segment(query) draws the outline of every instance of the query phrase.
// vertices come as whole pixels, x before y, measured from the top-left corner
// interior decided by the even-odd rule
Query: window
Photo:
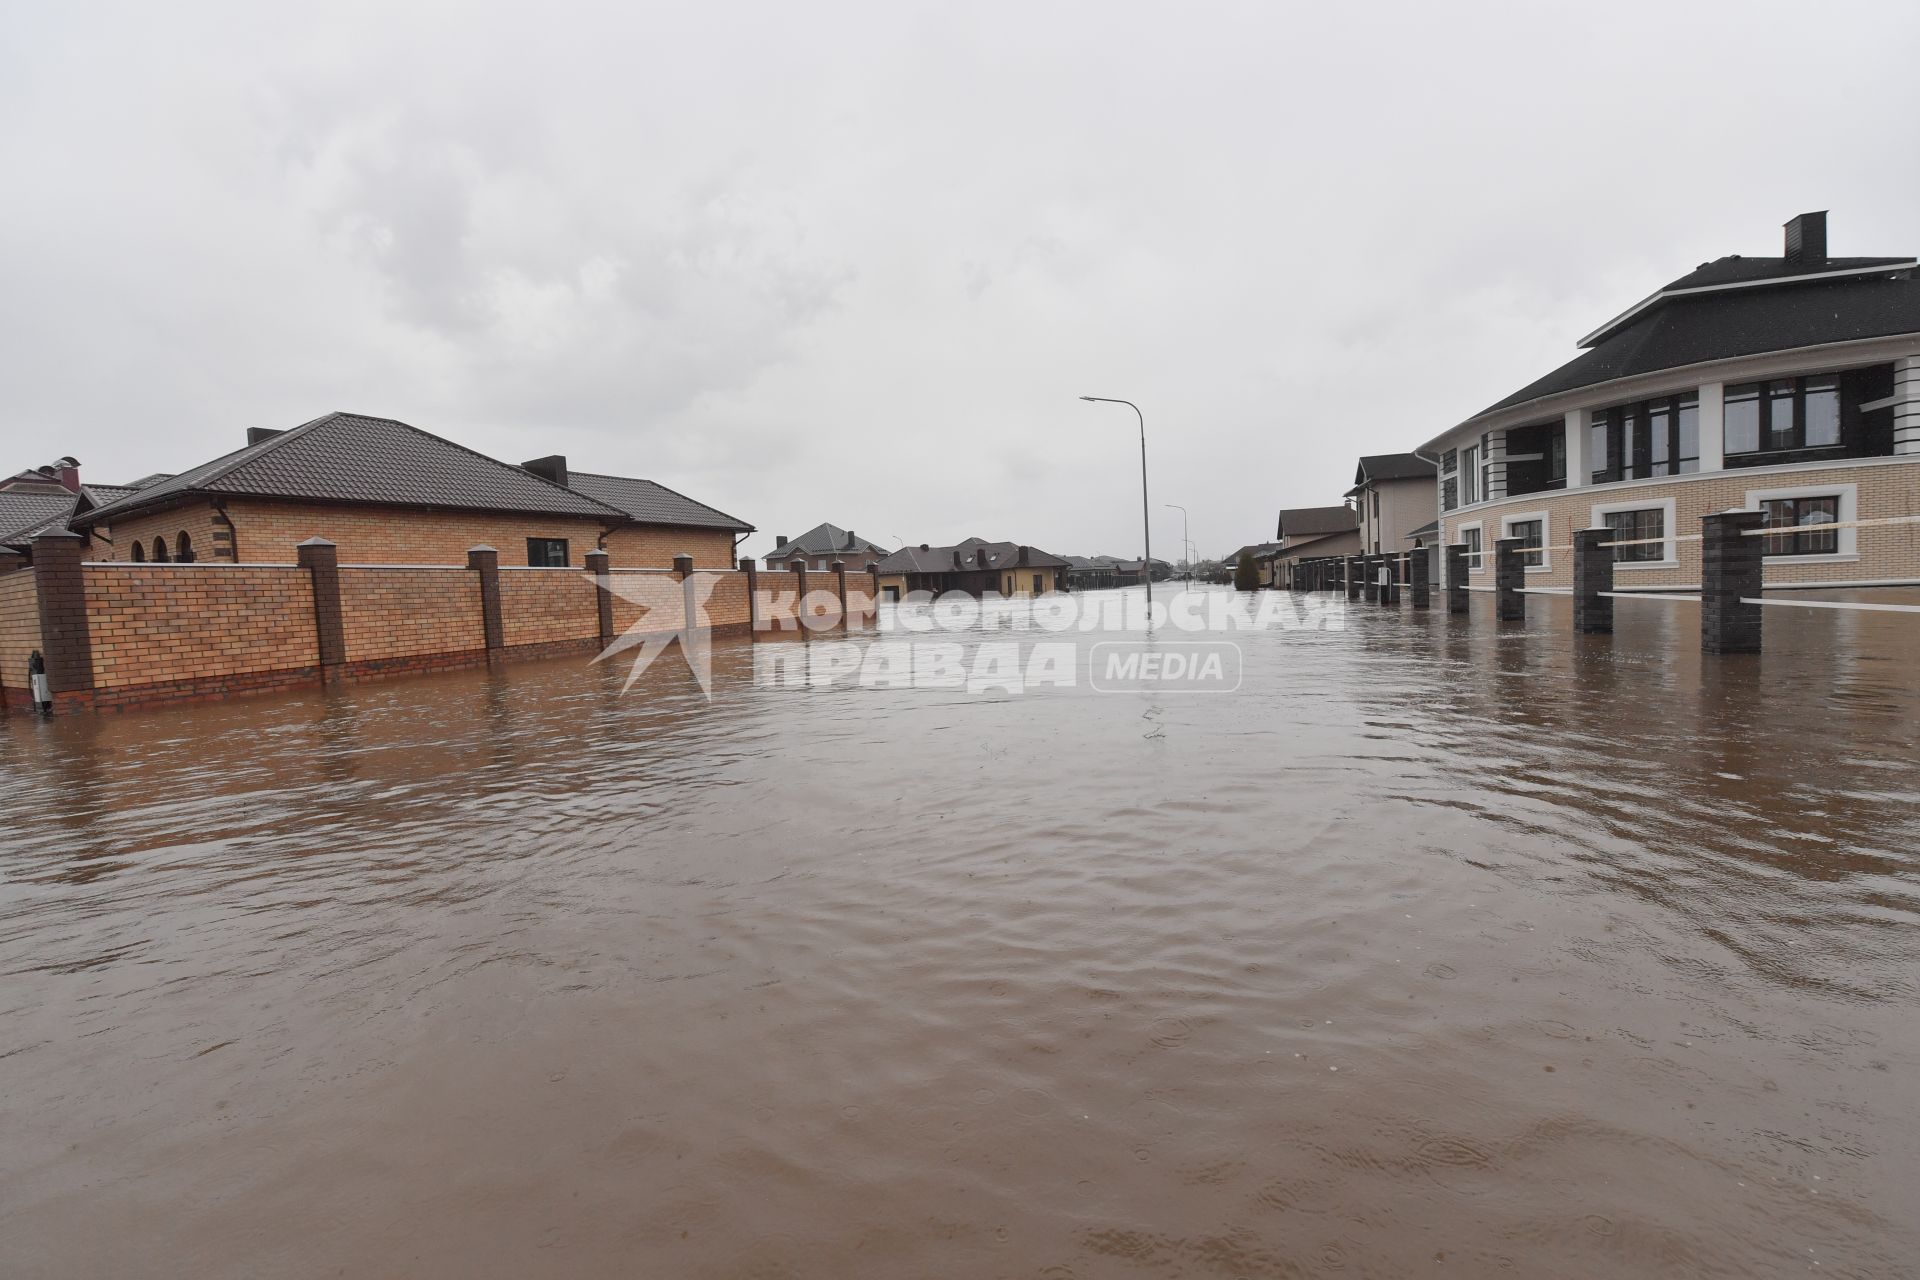
[[[146,559],[145,549],[142,543],[135,541],[131,547],[131,560],[135,563],[144,563]]]
[[[177,536],[176,541],[175,560],[184,563],[192,563],[195,558],[188,533],[182,530]]]
[[[1591,479],[1595,484],[1694,472],[1699,470],[1698,416],[1698,393],[1690,392],[1591,411],[1588,420]],[[1727,410],[1732,414],[1731,398]]]
[[[1544,565],[1544,519],[1523,519],[1509,521],[1507,528],[1507,537],[1519,539],[1522,543],[1522,564],[1528,567],[1540,567]]]
[[[541,538],[527,538],[527,564],[532,567],[566,567],[569,563],[569,547],[567,539]]]
[[[1479,501],[1478,492],[1478,448],[1470,447],[1463,451],[1464,505],[1473,505]]]
[[[1772,499],[1761,501],[1760,508],[1765,515],[1765,528],[1792,528],[1799,526],[1834,524],[1840,520],[1840,495],[1822,496]],[[1766,555],[1804,555],[1835,554],[1840,550],[1838,530],[1825,529],[1768,536],[1764,539]]]
[[[1032,580],[1032,590],[1035,595],[1041,594],[1043,590],[1043,579],[1041,574],[1034,574]]]
[[[1731,454],[1834,448],[1842,445],[1840,376],[1827,374],[1732,385],[1726,389],[1726,453]]]
[[[1666,553],[1665,508],[1646,508],[1606,512],[1603,517],[1606,527],[1617,541],[1632,542],[1637,544],[1613,547],[1615,563],[1657,562],[1664,559]],[[1642,541],[1646,539],[1661,539],[1661,541]]]
[[[163,538],[156,536],[153,540],[151,556],[154,562],[161,563],[170,561],[166,543]]]
[[[1462,528],[1459,532],[1460,542],[1467,546],[1466,560],[1469,571],[1478,572],[1482,567],[1482,556],[1481,529],[1478,525]]]

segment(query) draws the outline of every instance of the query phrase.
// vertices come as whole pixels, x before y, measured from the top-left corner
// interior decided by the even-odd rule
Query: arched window
[[[131,560],[135,563],[144,563],[146,558],[144,545],[137,540],[132,544],[131,551]]]
[[[182,563],[190,563],[194,561],[194,554],[189,536],[186,531],[181,531],[176,538],[175,560]]]
[[[158,563],[169,562],[168,550],[164,538],[157,536],[153,539],[152,552],[152,561]]]

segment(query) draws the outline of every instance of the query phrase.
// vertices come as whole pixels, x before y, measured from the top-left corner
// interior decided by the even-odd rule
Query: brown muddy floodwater
[[[1617,637],[1573,638],[1565,600],[1532,600],[1526,627],[1497,628],[1480,598],[1470,619],[1354,606],[1345,631],[1245,634],[1246,682],[1237,694],[754,689],[747,646],[722,644],[711,706],[674,663],[620,697],[619,673],[569,660],[164,711],[0,727],[1,1272],[9,1277],[610,1276],[729,1278],[1459,1276],[1910,1276],[1920,1270],[1920,616],[1772,609],[1764,657],[1702,661],[1694,604],[1623,602]]]

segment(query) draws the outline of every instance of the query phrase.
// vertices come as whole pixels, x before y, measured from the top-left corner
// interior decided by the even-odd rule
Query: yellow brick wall
[[[1462,525],[1482,523],[1483,567],[1469,575],[1469,586],[1492,588],[1493,542],[1500,537],[1503,517],[1546,510],[1549,522],[1545,542],[1550,548],[1569,545],[1575,530],[1592,527],[1592,507],[1627,502],[1650,505],[1672,497],[1676,516],[1671,534],[1699,534],[1703,516],[1744,506],[1749,490],[1857,485],[1857,519],[1920,514],[1920,459],[1851,466],[1736,469],[1683,478],[1522,495],[1445,516],[1444,541],[1458,542]],[[1767,585],[1920,579],[1920,523],[1857,529],[1857,560],[1770,559],[1763,569]],[[1701,542],[1677,542],[1675,568],[1616,566],[1617,588],[1698,586],[1701,572]],[[1527,573],[1528,587],[1571,587],[1571,552],[1548,552],[1546,569]]]
[[[414,564],[465,565],[468,549],[479,544],[495,547],[503,566],[525,566],[530,537],[567,539],[569,565],[585,568],[585,555],[603,543],[615,566],[670,568],[675,554],[692,554],[697,567],[731,568],[734,538],[728,531],[649,525],[617,526],[593,518],[421,510],[389,507],[267,502],[236,498],[227,501],[226,514],[233,524],[239,560],[249,563],[292,563],[296,544],[316,535],[337,543],[340,564]],[[135,539],[150,549],[154,536],[165,537],[171,554],[178,533],[187,531],[198,558],[232,560],[225,529],[210,502],[194,501],[154,514],[130,516],[112,527],[113,547],[98,545],[93,553],[104,559],[127,561]]]
[[[35,577],[31,569],[22,569],[0,576],[0,687],[25,690],[28,686],[26,671],[31,652],[41,647],[41,638]]]
[[[306,667],[318,664],[310,575],[299,568],[261,568],[171,564],[94,566],[83,571],[96,688],[109,688]]]
[[[502,568],[499,574],[504,645],[509,646],[598,638],[598,589],[591,575],[559,569]]]
[[[347,662],[365,662],[420,655],[485,650],[485,638],[478,572],[459,568],[384,569],[342,566],[339,571],[341,605]]]

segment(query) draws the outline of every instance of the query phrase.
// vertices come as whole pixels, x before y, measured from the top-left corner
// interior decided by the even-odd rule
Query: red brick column
[[[841,611],[841,625],[846,626],[849,622],[848,597],[847,593],[846,570],[844,562],[840,560],[834,560],[831,567],[836,579],[837,592]]]
[[[39,535],[31,542],[43,655],[54,712],[83,709],[91,703],[94,684],[91,641],[85,601],[83,559],[88,540],[66,530]]]
[[[308,571],[311,579],[319,664],[323,683],[337,680],[346,660],[344,628],[336,543],[316,536],[296,545],[297,563]]]
[[[794,610],[795,626],[806,630],[805,603],[808,589],[807,580],[807,571],[804,560],[797,558],[793,561],[792,568],[795,577],[796,591]]]
[[[594,576],[596,583],[597,622],[599,643],[603,649],[612,643],[614,636],[613,596],[609,585],[610,555],[604,550],[595,549],[585,555],[585,567]]]
[[[504,649],[504,636],[498,570],[498,551],[490,546],[480,545],[468,549],[468,568],[479,574],[485,645],[489,660],[494,660]]]

